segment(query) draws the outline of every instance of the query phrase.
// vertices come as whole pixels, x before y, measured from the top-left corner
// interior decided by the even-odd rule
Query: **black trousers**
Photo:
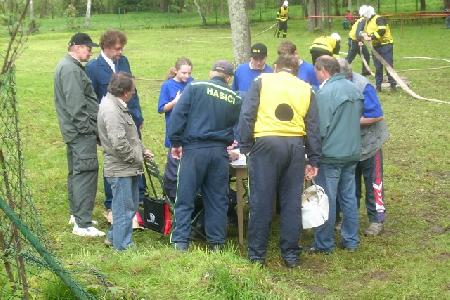
[[[303,187],[305,158],[304,141],[302,137],[271,137],[258,137],[250,152],[248,165],[250,192],[249,202],[248,243],[248,254],[250,260],[261,260],[265,259],[273,212],[273,202],[278,198],[280,205],[280,245],[282,257],[288,261],[297,261],[300,250],[298,245],[300,237],[301,225],[301,208],[300,197]]]

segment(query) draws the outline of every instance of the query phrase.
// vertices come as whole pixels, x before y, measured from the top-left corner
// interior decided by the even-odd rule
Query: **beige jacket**
[[[139,138],[136,126],[128,110],[121,102],[119,98],[107,93],[100,103],[97,121],[99,138],[104,151],[104,177],[122,177],[135,176],[143,173],[143,157],[144,147]]]

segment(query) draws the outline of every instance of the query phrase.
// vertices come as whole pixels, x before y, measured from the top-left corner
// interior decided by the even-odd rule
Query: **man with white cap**
[[[279,38],[280,34],[280,32],[283,32],[283,38],[286,38],[287,33],[288,9],[288,1],[284,1],[282,6],[279,9],[277,13],[278,28],[277,33],[277,38]]]
[[[377,52],[392,68],[393,66],[393,38],[391,34],[390,28],[385,18],[380,16],[375,13],[375,9],[369,5],[363,13],[366,22],[363,34],[364,39],[372,41],[373,50]],[[381,90],[381,84],[383,80],[383,65],[374,55],[373,57],[374,65],[376,69],[375,75],[376,83],[376,88],[379,93]],[[388,72],[387,74],[392,92],[396,90],[396,81]]]
[[[339,34],[335,32],[328,36],[321,36],[315,39],[310,47],[310,51],[312,59],[312,63],[315,64],[316,59],[322,55],[335,56],[339,54],[340,48],[340,42],[341,38]]]
[[[364,5],[360,7],[359,12],[360,18],[353,24],[349,33],[348,44],[349,50],[346,58],[350,65],[355,58],[357,54],[362,55],[367,63],[368,65],[370,62],[370,55],[366,45],[363,43],[363,39],[362,33],[364,29],[366,23],[365,19],[363,15],[366,11],[368,6]],[[362,65],[362,70],[361,74],[364,76],[370,75],[370,69],[369,71],[363,63]]]

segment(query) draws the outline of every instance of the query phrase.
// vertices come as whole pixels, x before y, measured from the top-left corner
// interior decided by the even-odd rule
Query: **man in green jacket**
[[[329,199],[329,218],[327,222],[318,228],[315,233],[315,239],[312,251],[330,253],[335,249],[334,234],[334,228],[336,216],[336,203],[338,194],[343,217],[341,232],[343,248],[353,252],[359,246],[359,219],[355,189],[355,169],[361,154],[360,118],[362,113],[363,103],[363,96],[356,86],[345,78],[340,72],[340,67],[337,60],[329,56],[321,56],[316,60],[315,67],[317,77],[321,84],[320,88],[316,95],[316,99],[319,115],[319,126],[322,139],[322,156],[319,165],[319,172],[316,180],[317,184],[323,187]]]
[[[67,147],[68,175],[68,196],[70,208],[71,220],[74,224],[72,233],[76,235],[93,237],[106,235],[103,232],[92,226],[92,215],[97,188],[98,167],[97,152],[97,116],[98,108],[97,97],[93,89],[92,84],[85,72],[84,66],[80,63],[89,61],[92,47],[98,47],[86,33],[78,33],[71,37],[68,47],[68,52],[57,65],[54,78],[54,90],[56,111],[62,135]]]

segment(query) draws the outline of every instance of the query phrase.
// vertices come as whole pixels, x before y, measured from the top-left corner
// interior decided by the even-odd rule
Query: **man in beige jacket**
[[[132,220],[138,208],[139,197],[138,176],[142,174],[144,157],[149,159],[153,157],[152,153],[142,145],[136,126],[126,105],[132,98],[135,92],[134,78],[128,73],[118,72],[113,75],[108,86],[108,92],[99,105],[98,120],[98,131],[100,140],[104,153],[104,175],[111,186],[113,195],[112,210],[114,224],[110,227],[105,243],[112,246],[117,250],[125,250],[132,245]]]

